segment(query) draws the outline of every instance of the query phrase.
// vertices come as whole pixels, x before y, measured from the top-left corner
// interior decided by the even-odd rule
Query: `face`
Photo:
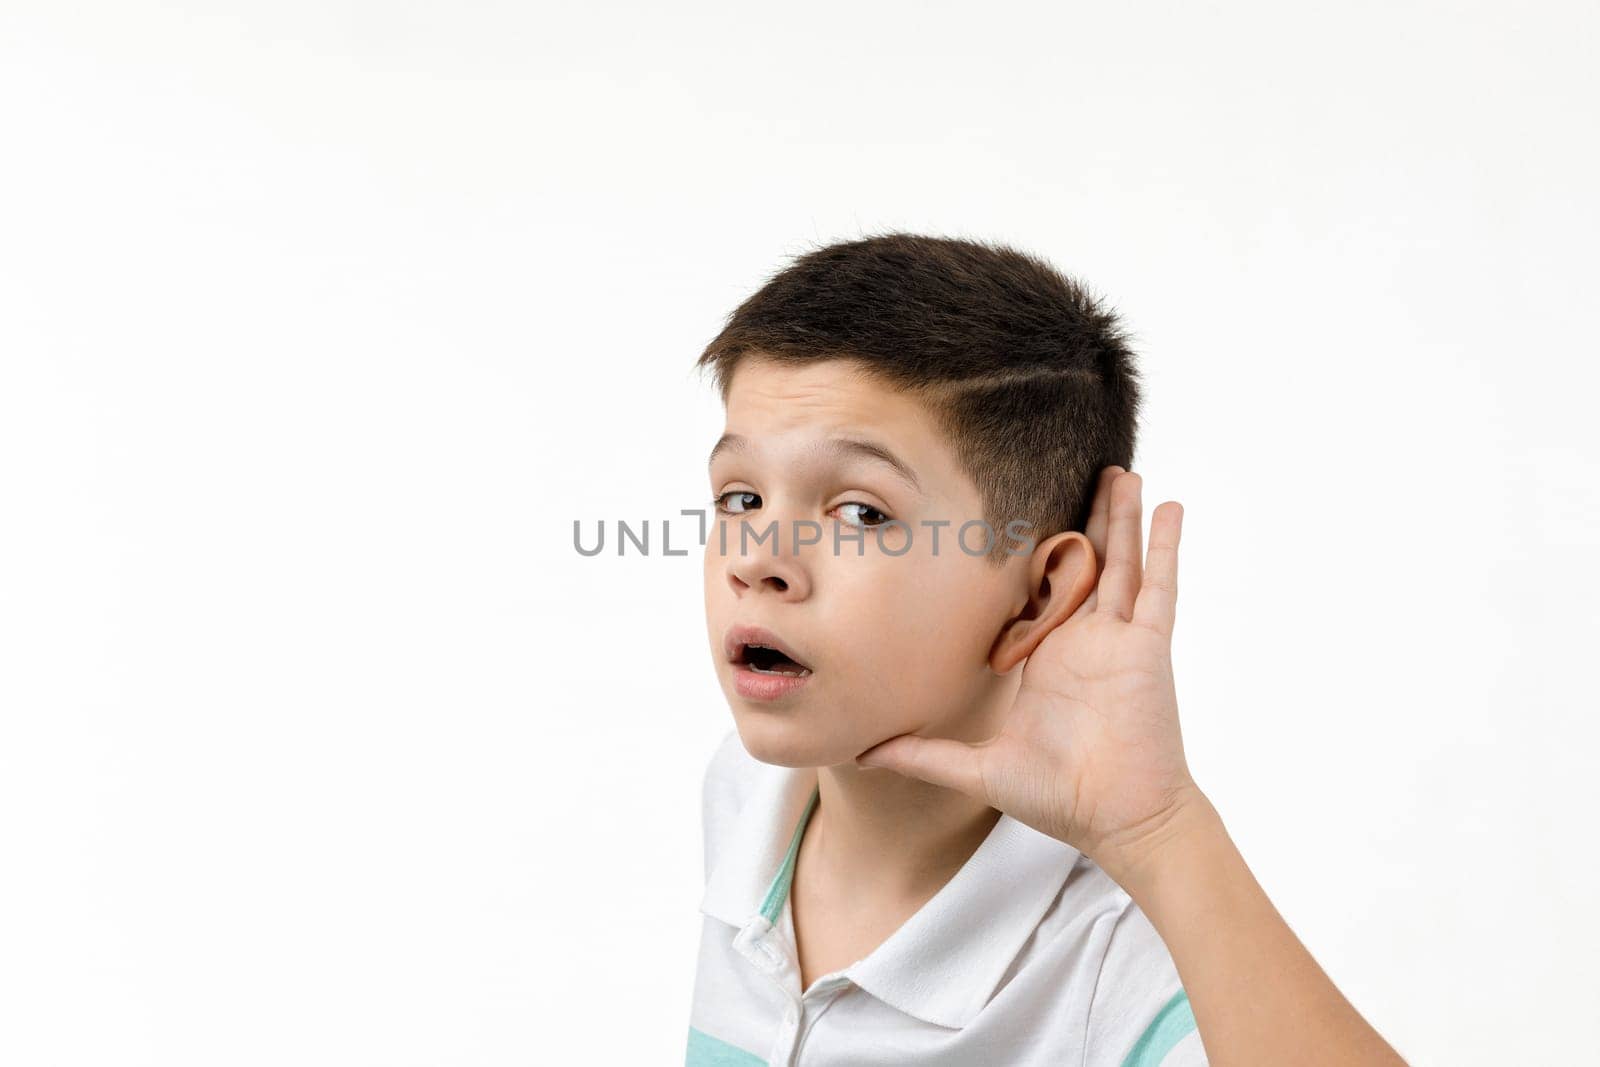
[[[1002,567],[985,560],[983,527],[969,528],[964,550],[955,539],[963,523],[983,518],[982,498],[929,411],[919,401],[871,376],[853,361],[832,360],[789,366],[758,356],[742,360],[729,383],[725,432],[708,468],[717,511],[708,527],[704,577],[708,636],[718,675],[745,747],[758,760],[791,767],[843,764],[878,742],[905,732],[975,739],[988,735],[996,709],[1004,707],[1021,673],[1014,667],[1001,674],[990,667],[989,654],[1006,623],[1027,602],[1027,555],[1007,556]],[[1001,544],[1014,545],[1002,528],[992,531]],[[756,646],[779,647],[788,660]]]

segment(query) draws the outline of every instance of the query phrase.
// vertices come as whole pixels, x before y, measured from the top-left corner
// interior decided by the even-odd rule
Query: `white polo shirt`
[[[1080,852],[1003,814],[975,853],[940,891],[870,954],[801,988],[788,894],[804,825],[815,805],[817,772],[763,764],[747,754],[735,731],[729,732],[706,769],[703,796],[706,886],[701,908],[704,918],[688,1036],[687,1067],[754,1067],[758,1065],[959,1065],[963,1067],[1072,1064],[1081,1067],[1188,1067],[1207,1063],[1186,995],[1160,936],[1127,894]]]

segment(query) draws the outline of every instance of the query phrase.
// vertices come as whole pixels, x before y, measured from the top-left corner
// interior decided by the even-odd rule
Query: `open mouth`
[[[780,650],[756,644],[749,644],[744,646],[735,662],[750,669],[753,673],[794,676],[804,676],[811,674],[811,669],[799,663]]]

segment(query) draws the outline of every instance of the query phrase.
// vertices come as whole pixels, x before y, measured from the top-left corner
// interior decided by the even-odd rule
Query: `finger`
[[[1097,570],[1096,583],[1106,558],[1106,543],[1112,483],[1115,477],[1125,469],[1118,465],[1110,465],[1101,470],[1092,502],[1090,515],[1084,532],[1094,550]],[[1073,613],[1072,618],[1091,613],[1095,610],[1098,601],[1096,590],[1092,590]]]
[[[1103,468],[1099,475],[1088,521],[1086,526],[1085,533],[1095,550],[1097,560],[1103,564],[1106,557],[1106,541],[1111,495],[1111,485],[1116,476],[1125,470],[1119,466],[1113,465]]]
[[[1153,512],[1147,562],[1142,585],[1135,608],[1133,622],[1170,636],[1174,627],[1177,593],[1178,553],[1183,514],[1181,505],[1174,500],[1162,504]]]
[[[1106,562],[1098,587],[1098,612],[1109,612],[1127,621],[1131,618],[1141,579],[1142,511],[1140,498],[1142,479],[1138,473],[1128,471],[1117,476],[1112,485]]]
[[[978,749],[964,742],[948,739],[927,738],[905,733],[880,743],[857,757],[856,764],[862,767],[880,767],[900,774],[959,791],[980,800],[986,799],[980,771]]]

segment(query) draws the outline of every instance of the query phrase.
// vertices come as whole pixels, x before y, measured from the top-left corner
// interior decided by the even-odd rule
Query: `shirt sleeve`
[[[1208,1062],[1187,997],[1165,945],[1143,912],[1129,898],[1113,927],[1090,1004],[1085,1047],[1085,1067],[1207,1067]]]

